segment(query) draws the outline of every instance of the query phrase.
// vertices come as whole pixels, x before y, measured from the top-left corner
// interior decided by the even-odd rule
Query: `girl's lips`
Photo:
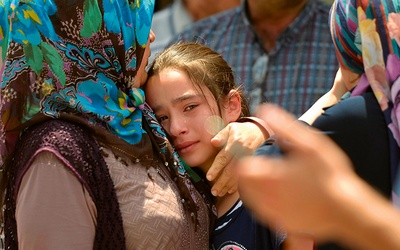
[[[189,153],[195,146],[196,142],[187,142],[179,144],[176,145],[176,150],[177,148],[178,153],[182,154]]]

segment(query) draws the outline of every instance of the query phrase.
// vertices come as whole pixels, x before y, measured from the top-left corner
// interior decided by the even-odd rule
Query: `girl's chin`
[[[209,167],[205,167],[203,162],[201,163],[197,161],[196,162],[186,161],[185,159],[186,164],[192,168],[196,167],[197,168],[201,170],[202,172],[206,173],[208,171]]]

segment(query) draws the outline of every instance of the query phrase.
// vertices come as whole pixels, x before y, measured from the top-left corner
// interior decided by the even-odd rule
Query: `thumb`
[[[215,147],[220,148],[224,146],[227,142],[228,136],[229,136],[230,126],[226,126],[214,136],[211,140],[211,144]]]

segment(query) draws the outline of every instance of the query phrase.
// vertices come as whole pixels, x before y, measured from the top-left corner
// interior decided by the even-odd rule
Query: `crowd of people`
[[[169,6],[155,12],[155,0],[84,0],[70,1],[50,0],[16,1],[4,0],[0,5],[0,208],[0,249],[225,249],[232,246],[241,249],[400,249],[400,200],[400,133],[398,113],[400,73],[400,0],[335,0],[330,2],[319,0],[244,0],[213,2],[176,0]]]

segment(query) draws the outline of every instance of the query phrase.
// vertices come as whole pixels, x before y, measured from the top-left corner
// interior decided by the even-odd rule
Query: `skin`
[[[269,124],[279,137],[278,141],[285,154],[280,157],[249,157],[242,160],[237,169],[240,195],[245,204],[253,211],[260,220],[267,224],[283,226],[291,233],[302,232],[313,236],[320,241],[333,240],[356,249],[400,249],[400,223],[394,223],[400,221],[400,212],[393,208],[392,204],[381,196],[365,182],[354,173],[350,161],[342,150],[326,136],[311,129],[301,123],[296,122],[295,118],[280,108],[270,105],[266,105],[259,110],[258,115],[266,120],[268,116]]]
[[[205,174],[209,170],[219,150],[211,144],[211,140],[225,125],[238,119],[241,112],[240,94],[233,90],[230,92],[228,100],[223,100],[221,106],[221,111],[219,111],[218,105],[214,97],[209,89],[203,86],[201,90],[195,87],[186,73],[176,69],[168,68],[163,70],[159,74],[149,78],[145,89],[148,103],[153,109],[157,118],[166,131],[181,158],[190,166],[200,168]],[[216,203],[219,215],[225,213],[238,199],[238,192],[234,193],[223,198],[217,199]],[[221,124],[215,121],[216,116]]]
[[[337,103],[341,100],[342,96],[356,86],[361,76],[349,70],[340,67],[336,75],[333,86],[330,90],[314,103],[312,107],[307,110],[299,119],[309,124],[311,124],[324,112],[324,108],[329,107]]]
[[[264,48],[268,51],[272,50],[275,46],[275,41],[279,36],[291,23],[298,15],[308,1],[309,0],[249,0],[247,1],[249,9],[250,20],[256,32],[262,40],[264,45]]]
[[[206,177],[208,181],[212,181],[213,185],[211,191],[214,196],[219,196],[221,197],[227,194],[232,194],[237,191],[237,176],[234,170],[238,161],[238,157],[234,157],[235,148],[241,148],[243,154],[251,155],[253,151],[269,137],[267,132],[266,134],[260,133],[260,128],[255,124],[251,122],[240,123],[234,122],[229,124],[214,137],[212,138],[211,143],[215,147],[221,149],[214,160],[213,164],[208,171]],[[246,133],[241,133],[241,131],[246,131]]]
[[[211,0],[183,0],[184,5],[192,17],[194,21],[198,21],[199,20],[218,13],[235,7],[239,5],[240,4],[240,0],[217,0],[219,1]]]

